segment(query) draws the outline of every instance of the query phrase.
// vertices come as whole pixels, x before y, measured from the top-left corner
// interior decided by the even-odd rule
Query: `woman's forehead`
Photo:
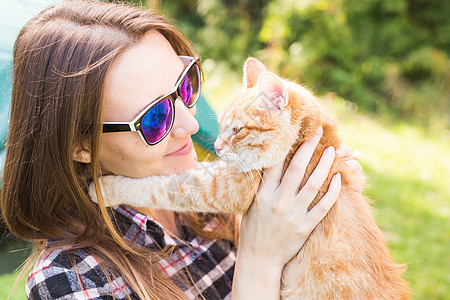
[[[183,70],[184,66],[172,47],[163,35],[155,31],[151,31],[144,36],[138,43],[128,49],[118,57],[112,66],[105,82],[104,103],[104,121],[130,121],[144,108],[157,98],[171,90],[175,84],[180,74]]]

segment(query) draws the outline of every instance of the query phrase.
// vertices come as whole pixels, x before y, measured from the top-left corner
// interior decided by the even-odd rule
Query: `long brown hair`
[[[39,251],[63,247],[71,249],[83,249],[97,258],[103,270],[107,267],[112,277],[121,276],[141,299],[157,299],[164,298],[185,299],[184,294],[170,279],[161,274],[155,264],[165,253],[156,253],[126,242],[115,229],[114,222],[101,199],[98,178],[101,174],[98,152],[101,135],[103,85],[109,68],[118,55],[136,43],[148,30],[157,30],[167,39],[178,54],[193,56],[194,48],[187,38],[158,14],[120,4],[76,0],[67,1],[43,11],[21,30],[14,48],[12,107],[1,195],[1,208],[4,219],[11,231],[19,237],[36,242]],[[72,158],[75,145],[82,142],[88,143],[91,151],[91,164],[75,162]],[[201,235],[205,217],[197,214],[187,214],[183,217],[192,231]],[[210,238],[219,237],[233,239],[232,217],[218,216],[225,229],[214,236],[204,233]],[[97,187],[98,205],[90,201],[86,188],[93,181]],[[49,240],[53,241],[48,247],[44,244]],[[111,280],[109,273],[105,271],[107,278]]]

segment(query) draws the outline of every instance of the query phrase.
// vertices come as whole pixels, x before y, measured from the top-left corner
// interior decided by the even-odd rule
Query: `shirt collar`
[[[154,219],[146,215],[142,214],[131,208],[124,205],[114,206],[115,210],[120,213],[128,219],[133,223],[137,225],[144,233],[149,234],[153,237],[154,242],[158,242],[159,246],[163,247],[167,245],[175,246],[180,245],[180,241],[172,237],[166,233],[162,225]],[[148,244],[147,240],[144,244]]]

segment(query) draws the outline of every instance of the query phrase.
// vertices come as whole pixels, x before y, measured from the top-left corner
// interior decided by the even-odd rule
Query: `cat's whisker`
[[[238,158],[239,159],[243,161],[240,161],[243,166],[246,166],[251,165],[251,170],[259,170],[259,168],[257,168],[254,162],[244,156],[237,156]],[[262,176],[261,173],[258,172],[258,174],[261,180],[262,180]],[[253,171],[252,174],[253,176]]]
[[[254,163],[245,158],[246,157],[239,156],[233,153],[233,154],[236,158],[236,162],[244,169],[246,165],[244,160],[246,160],[248,164],[252,165],[254,168]],[[254,177],[253,172],[246,172],[247,176],[249,176],[255,188],[257,188],[258,184],[256,181],[256,179]]]
[[[254,162],[247,158],[243,156],[238,157],[243,160],[246,160],[248,166],[249,163],[252,167],[252,169],[258,170],[260,169],[256,167]],[[258,172],[258,175],[261,181],[263,181],[264,170],[261,170],[261,172]],[[266,176],[268,181],[269,179],[270,181],[270,178]]]
[[[206,115],[202,117],[202,119],[207,120],[213,120],[217,121],[217,116],[213,115]]]
[[[265,176],[265,177],[264,179],[265,171],[264,169],[263,169],[260,174],[261,179],[262,183],[261,184],[265,183],[264,182],[264,180],[269,181],[272,185],[273,183],[270,177],[269,176]]]
[[[239,156],[234,153],[230,152],[232,153],[228,153],[228,157],[232,158],[233,161],[238,164],[241,169],[244,169],[246,165],[241,161]],[[253,183],[255,183],[254,180],[254,178],[251,178]]]
[[[254,168],[254,163],[247,159],[247,158],[241,156],[237,156],[236,154],[238,164],[244,168],[249,164],[253,166]],[[255,178],[254,177],[253,172],[247,172],[247,174],[251,179],[254,186],[257,187],[258,184],[257,183]],[[246,163],[247,160],[247,165]]]
[[[214,113],[206,113],[201,115],[203,119],[204,118],[215,118],[217,121],[217,115]]]

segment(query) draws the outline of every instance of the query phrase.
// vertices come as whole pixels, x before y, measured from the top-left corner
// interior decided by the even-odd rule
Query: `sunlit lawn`
[[[7,299],[8,296],[14,284],[15,278],[17,277],[16,274],[3,274],[1,275],[0,276],[0,299]],[[15,289],[13,294],[10,299],[15,299],[19,300],[26,299],[25,288],[25,280],[22,280],[16,289]]]
[[[428,132],[409,125],[383,121],[378,117],[355,113],[353,108],[344,101],[337,99],[331,105],[331,109],[340,121],[342,136],[351,148],[362,152],[361,163],[367,175],[370,186],[366,193],[374,202],[375,216],[389,243],[389,247],[396,261],[408,264],[406,276],[413,291],[413,299],[448,299],[450,292],[450,204],[450,140],[449,132]],[[239,85],[239,78],[231,73],[228,80],[221,79],[222,84],[219,85],[220,66],[211,63],[210,68],[205,64],[206,77],[211,79],[207,81],[205,94],[215,108],[222,107],[230,94],[229,87]],[[1,275],[0,280],[0,299],[6,299],[12,286],[14,275]],[[11,299],[24,299],[24,287],[22,282]]]
[[[450,182],[450,139],[447,132],[426,132],[404,124],[389,124],[383,123],[372,117],[346,113],[341,103],[338,115],[342,125],[342,132],[345,137],[345,142],[354,149],[360,149],[362,153],[362,164],[367,175],[370,186],[366,194],[374,200],[375,216],[389,243],[389,247],[397,261],[409,264],[406,276],[414,293],[412,299],[449,299],[450,291]]]

